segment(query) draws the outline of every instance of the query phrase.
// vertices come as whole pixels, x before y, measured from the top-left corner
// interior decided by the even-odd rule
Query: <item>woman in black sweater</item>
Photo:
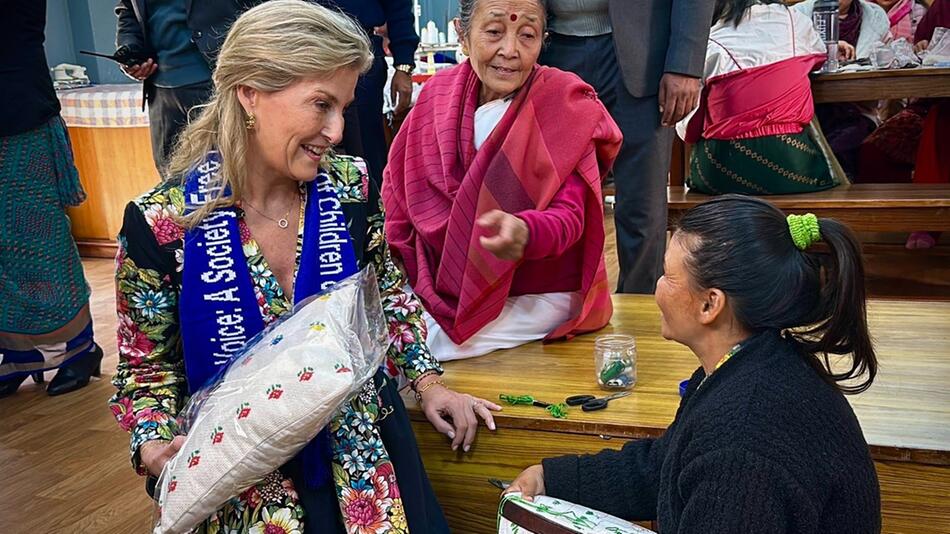
[[[525,470],[508,490],[530,496],[547,494],[632,520],[657,520],[661,533],[871,533],[880,531],[880,494],[875,469],[857,419],[843,394],[860,393],[869,387],[878,368],[866,323],[863,269],[859,246],[848,228],[834,220],[807,215],[786,217],[772,205],[754,198],[726,195],[697,206],[683,217],[665,256],[665,276],[659,281],[655,296],[662,313],[662,335],[690,347],[702,365],[693,375],[672,424],[661,438],[631,441],[619,451],[609,450],[593,455],[553,457]],[[848,364],[831,367],[829,355],[841,355]],[[809,248],[820,239],[828,247],[823,251]]]

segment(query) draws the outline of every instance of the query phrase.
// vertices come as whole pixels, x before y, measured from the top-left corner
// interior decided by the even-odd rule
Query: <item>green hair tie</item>
[[[801,250],[805,250],[814,243],[821,240],[820,228],[817,217],[811,213],[807,213],[803,215],[787,215],[787,221],[792,239],[797,248]]]

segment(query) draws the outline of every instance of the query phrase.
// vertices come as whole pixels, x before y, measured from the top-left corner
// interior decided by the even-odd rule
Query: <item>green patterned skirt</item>
[[[840,185],[839,180],[834,177],[833,166],[807,131],[801,133],[732,140],[701,140],[692,147],[687,184],[692,191],[713,195],[729,193],[760,195],[803,193],[825,190]]]
[[[58,115],[41,126],[25,133],[0,138],[0,332],[19,334],[45,334],[57,330],[73,319],[88,301],[90,293],[75,243],[70,232],[70,222],[64,207],[81,204],[85,197],[73,159],[65,125]]]

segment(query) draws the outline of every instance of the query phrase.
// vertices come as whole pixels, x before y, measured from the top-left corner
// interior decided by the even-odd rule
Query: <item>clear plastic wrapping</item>
[[[178,454],[165,465],[157,486],[160,516],[154,529],[155,534],[187,532],[206,519],[229,500],[290,460],[325,427],[343,404],[353,398],[370,381],[383,362],[388,345],[388,333],[374,271],[371,266],[323,292],[300,303],[295,310],[250,340],[244,349],[209,384],[193,394],[179,416],[179,425],[187,437]]]
[[[921,63],[913,49],[913,45],[904,38],[899,38],[888,43],[876,45],[871,54],[871,61],[873,66],[878,69],[898,69],[919,66]]]
[[[927,48],[921,54],[923,66],[950,66],[950,30],[943,27],[936,28]]]

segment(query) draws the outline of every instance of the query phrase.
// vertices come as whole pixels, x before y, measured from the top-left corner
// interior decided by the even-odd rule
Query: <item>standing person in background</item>
[[[362,75],[357,85],[354,102],[347,111],[345,128],[340,148],[347,154],[361,157],[367,165],[369,177],[373,184],[369,189],[368,217],[377,212],[383,173],[388,153],[385,137],[383,118],[383,94],[387,78],[387,67],[383,45],[383,37],[375,33],[375,28],[385,25],[395,72],[391,84],[391,95],[395,114],[399,115],[407,111],[411,105],[412,89],[412,73],[415,67],[415,53],[420,41],[414,27],[413,0],[317,0],[320,4],[338,8],[358,21],[370,37],[374,59],[370,70]],[[363,219],[357,218],[354,222],[358,223]],[[360,236],[366,232],[355,232]]]
[[[614,168],[616,194],[615,219],[620,270],[617,292],[652,293],[661,274],[666,239],[667,187],[674,125],[697,106],[714,1],[710,0],[547,0],[550,23],[550,40],[538,63],[574,72],[593,86],[622,131],[624,142]]]
[[[58,372],[47,388],[48,395],[59,395],[84,387],[92,374],[98,375],[103,352],[94,342],[89,303],[90,291],[70,228],[66,207],[79,205],[85,198],[73,157],[65,125],[59,115],[60,105],[54,90],[44,52],[46,5],[45,1],[8,2],[0,23],[0,76],[3,80],[3,96],[0,100],[0,398],[15,393],[26,377],[32,375],[37,383],[43,382],[43,371],[59,368]]]
[[[126,46],[137,56],[147,59],[131,67],[122,66],[122,70],[130,77],[144,83],[143,100],[148,103],[153,158],[159,173],[163,174],[177,136],[188,122],[189,112],[194,106],[203,104],[209,99],[212,89],[211,74],[218,52],[229,27],[239,14],[262,0],[204,0],[200,1],[170,0],[119,0],[115,9],[117,17],[116,47]]]

